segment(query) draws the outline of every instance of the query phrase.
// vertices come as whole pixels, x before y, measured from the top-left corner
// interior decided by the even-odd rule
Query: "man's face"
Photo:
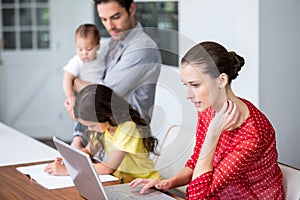
[[[100,18],[107,31],[114,40],[119,40],[123,39],[126,35],[128,30],[132,29],[134,28],[136,24],[135,19],[135,5],[133,2],[130,8],[130,13],[127,12],[125,8],[121,6],[118,2],[112,1],[113,2],[102,3],[97,5],[97,10]]]

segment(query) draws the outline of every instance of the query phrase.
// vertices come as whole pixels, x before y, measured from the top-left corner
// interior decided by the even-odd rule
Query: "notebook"
[[[69,173],[79,194],[83,197],[90,200],[116,200],[120,199],[124,200],[128,199],[132,200],[133,199],[154,200],[157,199],[162,200],[166,200],[175,199],[170,196],[164,193],[154,189],[149,189],[146,194],[141,195],[140,192],[141,187],[134,188],[130,188],[128,184],[121,184],[109,186],[104,187],[99,178],[94,167],[89,155],[65,143],[54,136],[53,139],[55,145],[60,154]]]

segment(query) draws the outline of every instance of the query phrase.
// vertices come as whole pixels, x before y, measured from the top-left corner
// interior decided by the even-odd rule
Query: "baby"
[[[83,24],[78,27],[76,31],[75,38],[76,50],[77,54],[70,59],[67,65],[63,68],[64,72],[63,77],[63,90],[65,94],[67,103],[70,107],[74,106],[75,99],[74,86],[74,81],[77,77],[82,80],[86,82],[93,83],[99,83],[100,78],[104,71],[105,67],[104,62],[104,58],[100,56],[97,52],[100,47],[100,34],[96,26],[92,24]]]

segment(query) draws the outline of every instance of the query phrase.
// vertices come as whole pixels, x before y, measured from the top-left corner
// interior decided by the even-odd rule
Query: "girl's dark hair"
[[[112,126],[116,126],[127,121],[133,121],[140,133],[143,139],[143,143],[146,150],[157,155],[157,151],[156,150],[158,142],[157,138],[152,136],[150,127],[147,123],[140,115],[128,102],[118,95],[113,92],[113,90],[106,86],[102,85],[97,85],[93,84],[86,87],[79,92],[74,106],[74,114],[76,119],[81,119],[86,121],[99,122],[108,122]]]
[[[77,29],[75,33],[76,36],[80,36],[81,37],[86,38],[90,35],[92,35],[94,39],[95,43],[99,44],[100,42],[100,33],[97,28],[94,24],[83,24],[81,25],[77,28]]]
[[[216,78],[222,73],[228,74],[228,80],[229,84],[239,75],[238,73],[241,69],[245,62],[243,57],[239,56],[239,55],[232,51],[228,52],[223,46],[215,42],[207,41],[209,42],[203,42],[198,44],[191,48],[181,60],[181,65],[190,64],[200,69],[202,73],[210,75],[212,78]]]
[[[95,6],[96,6],[102,3],[115,2],[116,2],[121,6],[125,8],[128,13],[129,14],[130,14],[130,10],[129,10],[131,5],[133,2],[133,0],[94,0],[95,4]]]

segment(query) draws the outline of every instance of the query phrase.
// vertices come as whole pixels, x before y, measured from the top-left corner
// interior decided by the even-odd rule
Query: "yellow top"
[[[123,182],[129,182],[137,178],[144,178],[161,179],[159,173],[154,168],[154,164],[153,160],[149,158],[149,155],[145,148],[144,149],[143,139],[140,134],[140,133],[136,127],[135,123],[130,121],[119,125],[114,135],[112,136],[107,129],[103,136],[103,143],[105,152],[109,157],[114,149],[123,151],[127,153],[122,162],[118,168],[113,175],[117,177],[122,179]]]

